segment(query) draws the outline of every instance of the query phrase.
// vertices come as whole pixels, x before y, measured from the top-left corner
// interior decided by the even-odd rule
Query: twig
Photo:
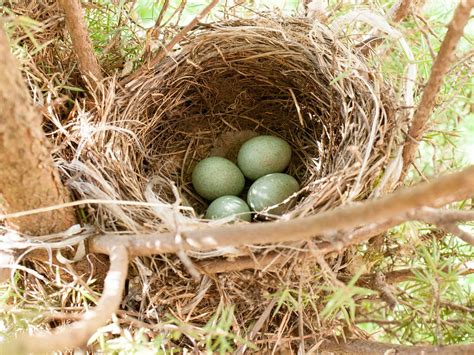
[[[86,24],[83,17],[83,11],[81,5],[80,0],[59,0],[59,3],[65,14],[66,25],[72,41],[73,48],[78,60],[79,69],[84,76],[90,79],[89,82],[93,85],[95,85],[95,80],[100,80],[103,78],[100,67],[94,52],[92,43],[89,36]]]
[[[376,290],[376,283],[390,285],[398,283],[412,280],[416,278],[416,273],[425,272],[428,270],[421,268],[410,268],[406,269],[403,269],[387,272],[383,274],[384,279],[382,282],[376,278],[380,278],[379,272],[367,274],[362,274],[355,284],[359,286]],[[474,269],[470,268],[457,270],[457,274],[461,276],[464,275],[469,275],[474,273]],[[350,274],[348,275],[342,274],[338,275],[338,279],[345,283],[349,282],[352,278],[354,276]],[[447,267],[443,271],[447,272],[451,269]]]
[[[403,154],[404,169],[405,173],[417,150],[418,144],[424,133],[429,116],[434,107],[436,97],[439,91],[444,77],[448,70],[451,63],[453,62],[455,49],[460,39],[463,35],[464,29],[469,19],[471,10],[474,6],[474,0],[461,0],[448,27],[448,31],[443,41],[439,52],[433,64],[431,74],[422,96],[421,101],[415,113],[404,147]]]
[[[367,240],[374,235],[358,235],[354,236],[352,232],[336,240],[334,236],[349,232],[360,226],[378,227],[380,225],[387,229],[404,221],[415,219],[410,213],[422,207],[439,207],[458,200],[469,198],[474,194],[474,165],[460,172],[439,178],[431,183],[423,183],[413,187],[393,193],[380,199],[366,201],[348,206],[344,206],[312,216],[285,221],[278,221],[266,223],[226,225],[213,228],[200,229],[183,232],[184,249],[203,250],[212,250],[220,246],[241,246],[247,244],[270,244],[311,239],[317,237],[324,237],[327,241],[317,245],[319,251],[325,253]],[[179,249],[173,233],[146,234],[124,236],[117,238],[113,235],[103,235],[92,238],[90,242],[90,250],[99,253],[107,253],[109,245],[121,245],[126,247],[132,256],[152,255],[159,253],[176,253]]]
[[[449,309],[456,310],[469,313],[474,314],[474,309],[473,307],[469,307],[462,305],[455,304],[447,302],[441,302],[441,306]]]
[[[0,345],[2,349],[2,353],[9,354],[38,353],[51,353],[54,351],[77,348],[85,345],[87,341],[99,327],[105,325],[112,315],[118,309],[121,302],[127,274],[128,264],[128,253],[123,246],[109,248],[108,253],[110,256],[110,268],[104,282],[104,288],[102,296],[97,305],[93,310],[85,313],[81,320],[70,325],[58,329],[53,332],[42,332],[34,335],[21,337],[9,343]]]
[[[461,229],[456,223],[466,221],[474,221],[474,211],[462,211],[440,210],[429,208],[423,208],[417,213],[417,218],[422,221],[431,224],[436,225],[443,230],[460,238],[469,244],[474,245],[474,235]]]
[[[289,257],[276,252],[272,252],[261,256],[248,257],[246,256],[237,258],[230,260],[224,259],[220,259],[209,261],[203,261],[198,264],[199,268],[206,274],[212,274],[225,273],[246,270],[248,269],[261,270],[268,268],[274,268],[286,264]],[[422,269],[408,269],[396,270],[385,274],[387,284],[391,284],[401,282],[415,277],[414,271],[422,271]],[[369,232],[366,228],[357,230],[353,235],[352,244],[356,244],[360,241],[367,240],[378,234],[378,230],[385,230],[399,223],[394,220],[393,225],[384,224],[377,226],[381,229],[371,229]],[[360,277],[358,284],[370,288],[372,284],[372,279],[376,276],[372,274],[367,274]],[[291,257],[307,260],[314,258],[314,255],[303,251]],[[336,250],[337,244],[333,244],[333,246],[329,245],[329,251],[328,246],[323,250],[319,249],[324,255]],[[467,269],[461,272],[462,275],[474,273],[474,269]],[[339,276],[339,279],[343,281],[349,281],[350,279]]]
[[[200,263],[200,267],[205,273],[210,274],[235,271],[241,271],[247,269],[252,269],[261,270],[272,267],[283,265],[288,261],[288,256],[273,251],[262,256],[246,257],[242,257],[231,260],[213,260]],[[350,244],[355,244],[367,240],[384,232],[388,229],[404,221],[404,219],[394,219],[387,223],[383,223],[360,228],[347,235],[346,239],[350,240]],[[323,243],[317,244],[319,253],[323,254],[327,254],[334,251],[338,251],[344,248],[343,244],[329,241]],[[297,254],[292,257],[304,259],[313,258],[314,254],[304,251]]]
[[[422,268],[409,268],[407,269],[396,270],[389,272],[385,273],[385,282],[388,284],[393,284],[406,281],[415,278],[415,272],[421,272],[426,271]],[[470,268],[459,270],[458,275],[468,275],[474,273],[474,269]],[[368,278],[370,279],[374,277],[374,274],[370,274],[368,275],[362,275],[360,279]],[[446,272],[450,269],[446,268]]]
[[[464,241],[469,244],[474,245],[474,235],[463,230],[458,226],[455,224],[447,223],[449,224],[439,224],[438,226],[443,230],[446,232],[458,237]]]
[[[390,287],[386,281],[386,277],[383,273],[379,271],[380,272],[376,272],[374,277],[373,278],[372,287],[370,288],[374,289],[380,293],[382,298],[387,304],[393,310],[398,303],[397,299],[394,295]]]
[[[140,68],[133,73],[125,79],[124,84],[128,83],[137,77],[148,71],[154,67],[167,55],[171,52],[175,45],[179,43],[186,36],[188,32],[194,28],[200,21],[208,15],[211,11],[219,2],[219,0],[213,0],[200,14],[196,15],[194,19],[187,25],[166,45],[164,49],[160,50],[155,57],[152,58]]]
[[[157,30],[156,37],[157,38],[159,37],[159,33],[161,30],[161,24],[165,14],[168,9],[169,4],[169,0],[165,0],[161,10],[157,19],[155,22],[154,28]]]
[[[389,17],[392,21],[397,22],[401,22],[408,14],[410,10],[410,8],[412,4],[412,0],[398,0],[387,13],[387,17]]]
[[[392,21],[396,22],[400,22],[409,14],[412,9],[415,11],[423,6],[426,0],[398,0],[392,7],[388,12],[387,15]]]

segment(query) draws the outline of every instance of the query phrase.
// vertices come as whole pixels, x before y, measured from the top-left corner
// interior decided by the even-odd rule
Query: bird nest
[[[226,222],[218,220],[209,221],[202,218],[208,204],[192,190],[191,170],[199,160],[212,155],[221,155],[233,160],[242,142],[257,134],[269,134],[281,137],[292,146],[293,156],[288,172],[300,181],[301,190],[293,196],[294,206],[282,216],[265,216],[251,223],[265,223],[269,219],[297,219],[390,191],[395,185],[391,167],[404,119],[396,107],[390,85],[382,79],[366,48],[345,37],[338,38],[326,25],[293,18],[248,20],[201,25],[179,43],[179,48],[153,67],[121,82],[111,78],[94,93],[94,102],[76,105],[73,120],[59,130],[56,143],[62,157],[59,165],[67,184],[77,199],[86,200],[81,215],[104,234],[120,239],[123,234],[174,233],[178,238],[193,230],[211,230]],[[314,261],[298,257],[306,242],[237,247],[220,246],[214,250],[182,252],[175,256],[165,255],[136,258],[130,272],[124,307],[143,316],[147,320],[161,322],[167,313],[182,322],[205,325],[210,319],[205,317],[230,304],[246,330],[259,315],[269,315],[267,308],[275,304],[264,301],[271,295],[294,286],[325,282],[320,273],[314,273]],[[263,329],[263,319],[252,329],[269,334],[291,334],[295,320],[276,315]],[[317,313],[307,309],[304,323],[317,333],[335,328],[338,324],[324,324],[321,329],[315,329]],[[196,275],[199,270],[206,275],[197,284],[188,274]],[[258,264],[263,271],[255,274],[251,268]],[[255,260],[249,264],[238,259]],[[210,274],[222,273],[217,279]]]
[[[62,128],[55,145],[62,147],[60,167],[67,184],[77,199],[90,201],[82,210],[82,216],[105,234],[115,234],[118,239],[124,234],[171,233],[181,236],[192,230],[219,227],[224,221],[202,219],[208,204],[192,189],[191,172],[198,161],[214,154],[234,160],[240,144],[254,135],[267,134],[281,137],[292,146],[293,156],[288,172],[300,182],[301,189],[294,197],[295,205],[282,216],[266,216],[251,223],[266,223],[265,219],[296,219],[390,191],[397,179],[390,179],[390,162],[394,158],[403,119],[397,110],[390,85],[382,79],[369,50],[347,37],[338,37],[325,25],[294,18],[260,19],[199,25],[181,41],[177,50],[146,71],[120,82],[111,78],[94,93],[94,102],[76,106],[72,122]],[[247,328],[260,314],[267,314],[265,298],[281,289],[282,284],[301,284],[301,277],[308,276],[312,282],[325,282],[313,271],[314,262],[298,263],[298,254],[305,242],[249,246],[224,248],[203,252],[188,250],[177,257],[167,255],[137,258],[129,274],[125,308],[159,321],[168,312],[182,321],[205,325],[208,319],[200,317],[222,308],[222,301],[232,304],[241,324]],[[249,265],[232,261],[239,256],[254,259],[269,254],[283,256],[277,264],[284,265],[276,273],[271,270],[273,255],[263,267],[265,272],[242,271]],[[290,334],[295,322],[276,315],[264,330],[266,334]],[[217,279],[206,276],[197,285],[186,272],[198,269],[209,275],[212,270],[208,266],[224,261],[213,272],[241,270],[236,273],[224,273]],[[316,313],[307,310],[308,327],[314,328]],[[324,324],[325,329],[332,329],[335,325]]]
[[[79,112],[70,130],[70,138],[76,142],[73,159],[63,167],[71,177],[68,184],[82,199],[115,200],[89,209],[89,213],[103,231],[139,232],[188,230],[223,223],[201,219],[208,204],[194,192],[191,183],[191,172],[197,161],[212,155],[224,156],[232,160],[241,143],[257,134],[269,134],[281,137],[293,147],[293,158],[288,171],[300,181],[301,189],[295,197],[297,203],[286,215],[272,218],[291,219],[313,214],[359,199],[364,199],[388,186],[381,186],[382,176],[393,153],[394,139],[399,134],[391,89],[357,47],[347,39],[338,39],[327,27],[301,19],[261,19],[204,25],[197,28],[182,42],[177,52],[124,86],[112,84],[96,96],[96,109]]]

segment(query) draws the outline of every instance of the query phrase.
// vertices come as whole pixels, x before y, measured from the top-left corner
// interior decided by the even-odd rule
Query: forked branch
[[[124,247],[119,246],[117,247],[110,247],[107,253],[110,257],[110,268],[104,282],[104,288],[102,296],[95,308],[85,313],[82,319],[70,325],[56,330],[52,333],[48,332],[43,332],[28,336],[21,337],[9,343],[1,345],[2,354],[47,353],[67,349],[72,349],[85,346],[89,338],[96,332],[98,328],[106,324],[110,319],[113,313],[117,311],[120,305],[127,275],[128,263],[128,253]]]

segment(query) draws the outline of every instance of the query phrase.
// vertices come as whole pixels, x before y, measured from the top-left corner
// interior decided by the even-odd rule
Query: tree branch
[[[425,5],[426,0],[398,0],[392,7],[388,12],[387,15],[392,21],[396,22],[400,22],[409,14],[411,10],[415,11]]]
[[[412,0],[398,0],[387,13],[387,17],[391,19],[392,21],[397,22],[401,22],[408,14],[410,10],[410,6],[412,5]]]
[[[414,158],[420,140],[425,132],[427,121],[435,105],[435,100],[442,84],[444,77],[453,61],[456,47],[460,39],[463,35],[464,29],[469,19],[471,10],[474,6],[474,0],[461,0],[448,27],[448,30],[445,36],[438,54],[433,64],[431,74],[422,96],[421,101],[414,115],[412,123],[408,133],[404,147],[403,153],[404,171],[405,171]]]
[[[74,51],[78,59],[79,71],[87,78],[92,85],[95,85],[96,80],[100,80],[103,78],[100,66],[94,52],[92,43],[90,39],[85,21],[84,22],[83,11],[81,5],[80,0],[59,0],[59,3],[65,14],[66,25],[71,38]]]
[[[52,332],[41,332],[37,334],[28,336],[24,336],[5,344],[1,344],[2,353],[8,354],[41,353],[50,353],[61,350],[78,348],[84,346],[92,335],[96,332],[98,328],[106,324],[114,313],[118,310],[121,302],[127,274],[128,264],[128,254],[125,248],[121,247],[110,247],[107,253],[110,255],[110,259],[111,265],[104,282],[104,289],[100,300],[95,308],[85,313],[81,320],[70,325],[57,329]]]
[[[409,346],[393,344],[388,344],[365,340],[349,340],[346,344],[341,338],[337,341],[331,340],[324,340],[317,350],[322,351],[327,351],[339,354],[346,354],[359,355],[366,354],[402,354],[406,355],[411,354],[422,354],[426,355],[437,354],[444,354],[448,355],[457,354],[470,354],[474,353],[474,344],[441,346]]]
[[[329,240],[316,245],[319,251],[325,253],[343,248],[349,245],[362,242],[373,236],[369,234],[358,234],[354,229],[362,226],[380,232],[380,228],[374,228],[380,226],[387,229],[393,226],[413,218],[410,213],[422,207],[439,207],[458,200],[469,198],[474,195],[474,166],[470,166],[461,172],[442,177],[430,183],[423,183],[375,200],[369,200],[348,206],[339,207],[331,211],[320,213],[316,215],[287,221],[279,221],[264,223],[227,225],[188,231],[182,233],[184,245],[177,245],[174,233],[151,234],[147,235],[142,234],[117,237],[113,235],[104,235],[96,237],[90,240],[90,251],[106,254],[109,245],[121,245],[126,247],[131,255],[138,256],[151,255],[159,253],[174,253],[182,249],[205,250],[211,250],[221,246],[240,246],[248,244],[271,244],[303,240],[319,237]]]
[[[440,210],[429,208],[422,208],[417,214],[417,219],[430,224],[436,225],[446,232],[455,235],[469,244],[474,245],[474,235],[461,229],[456,223],[460,222],[473,221],[474,219],[474,211],[462,211]]]

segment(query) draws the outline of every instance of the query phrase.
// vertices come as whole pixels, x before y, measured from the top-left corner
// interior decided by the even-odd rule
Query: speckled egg
[[[227,159],[220,157],[209,157],[199,162],[194,169],[192,175],[192,183],[197,193],[206,199],[211,201],[219,197],[227,195],[239,195],[243,190],[245,183],[245,177],[237,166]]]
[[[222,196],[213,201],[209,206],[205,216],[206,219],[218,219],[225,218],[231,216],[235,217],[233,218],[251,222],[251,215],[250,210],[246,202],[238,197],[234,196]]]
[[[247,201],[250,208],[258,212],[262,211],[267,208],[282,202],[299,190],[299,185],[296,179],[289,175],[281,173],[275,173],[273,174],[269,174],[262,177],[255,181],[251,186],[248,192]],[[286,211],[289,206],[285,205],[281,205],[268,211],[268,213],[279,215]]]
[[[255,180],[265,175],[273,173],[278,173],[284,171],[290,163],[292,153],[290,145],[285,141],[278,137],[267,135],[263,135],[251,139],[244,143],[240,149],[238,154],[237,161],[238,166],[246,177],[252,180]]]

